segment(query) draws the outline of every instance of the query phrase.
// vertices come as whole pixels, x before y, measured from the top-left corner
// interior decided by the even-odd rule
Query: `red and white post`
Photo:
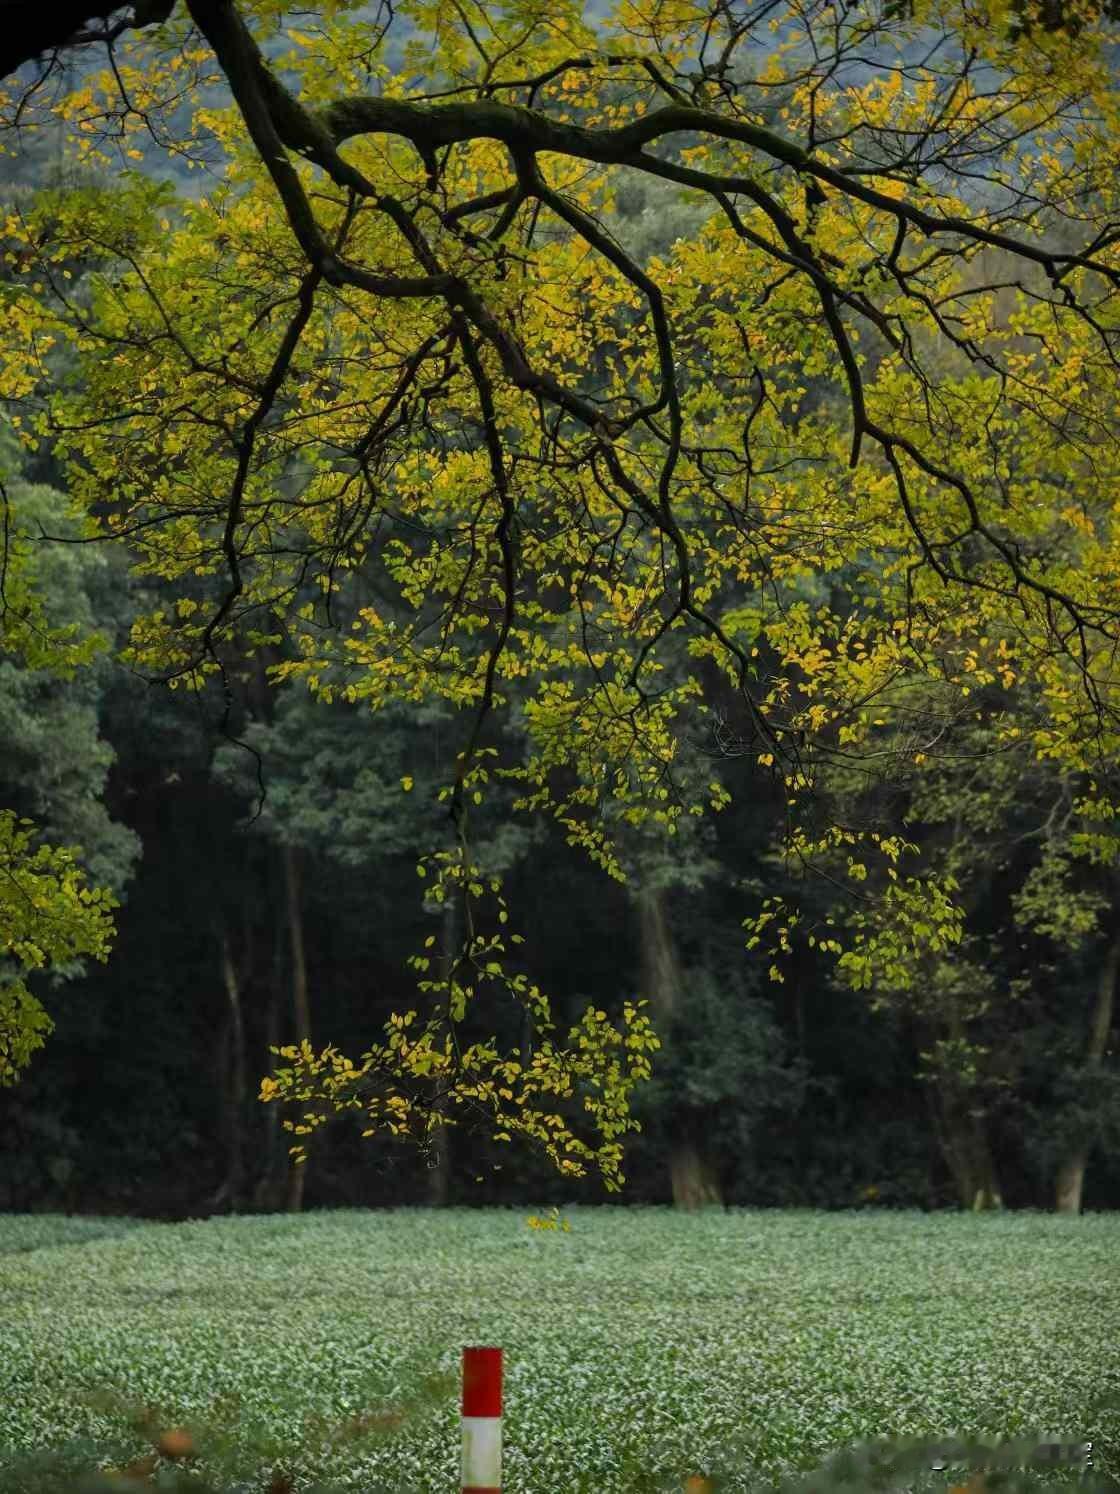
[[[500,1494],[501,1476],[502,1392],[502,1349],[498,1347],[466,1347],[463,1351],[462,1397],[462,1494]]]

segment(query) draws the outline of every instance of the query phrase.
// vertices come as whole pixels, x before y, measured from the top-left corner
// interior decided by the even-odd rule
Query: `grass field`
[[[720,1490],[765,1490],[845,1446],[880,1437],[974,1436],[990,1444],[1015,1434],[1068,1443],[1091,1440],[1098,1473],[1120,1474],[1120,1217],[731,1211],[688,1216],[666,1210],[572,1209],[569,1234],[527,1228],[529,1211],[355,1211],[229,1218],[178,1224],[0,1215],[0,1494],[47,1494],[80,1467],[118,1466],[152,1448],[128,1417],[146,1406],[155,1425],[188,1427],[202,1455],[195,1468],[222,1489],[261,1492],[280,1468],[299,1489],[458,1491],[458,1381],[461,1346],[486,1342],[506,1349],[504,1490],[511,1494],[563,1494],[680,1489],[685,1473],[712,1473]],[[961,1469],[907,1480],[916,1489],[966,1483]],[[52,1475],[25,1457],[56,1448]],[[1069,1470],[1045,1486],[1070,1483]]]

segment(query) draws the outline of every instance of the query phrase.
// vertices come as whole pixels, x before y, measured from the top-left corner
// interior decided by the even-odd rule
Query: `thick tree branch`
[[[176,0],[137,0],[130,6],[86,0],[4,0],[0,7],[0,78],[6,78],[30,61],[56,51],[69,51],[116,38],[126,31],[166,21],[172,14]]]

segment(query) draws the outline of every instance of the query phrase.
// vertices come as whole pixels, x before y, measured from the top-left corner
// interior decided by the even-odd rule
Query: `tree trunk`
[[[976,1212],[1002,1208],[1002,1199],[995,1165],[990,1147],[987,1118],[974,1093],[951,1070],[942,1070],[934,1075],[927,1090],[932,1089],[929,1102],[931,1119],[940,1150],[949,1170],[961,1208]],[[965,1024],[959,1009],[951,1005],[938,1023],[918,1023],[919,1034],[924,1030],[927,1035],[921,1046],[930,1046],[940,1037],[955,1041],[965,1038]]]
[[[1061,1213],[1079,1214],[1081,1210],[1084,1175],[1088,1159],[1088,1148],[1080,1147],[1071,1152],[1058,1168],[1056,1179],[1055,1211]]]
[[[722,1206],[722,1196],[719,1181],[708,1158],[693,1138],[687,1136],[673,1146],[669,1158],[671,1186],[674,1205],[686,1210],[694,1210],[708,1206]]]
[[[254,1206],[267,1212],[278,1211],[282,1198],[284,1181],[280,1173],[280,1113],[277,1103],[262,1105],[264,1128],[264,1164],[253,1193]],[[285,960],[284,917],[279,899],[274,899],[274,938],[272,972],[268,990],[266,1013],[265,1045],[269,1070],[275,1066],[276,1060],[271,1050],[281,1045],[280,1004],[285,975]]]
[[[668,1027],[678,1011],[681,991],[680,973],[661,889],[650,887],[639,892],[637,901],[640,924],[643,987],[649,998],[655,1025]],[[675,1136],[670,1145],[669,1166],[673,1205],[690,1211],[708,1205],[722,1205],[722,1198],[718,1179],[699,1139],[686,1131]]]
[[[246,1085],[245,1041],[240,981],[231,951],[227,929],[223,927],[221,933],[221,960],[223,981],[227,999],[227,1056],[225,1094],[227,1159],[226,1176],[215,1198],[215,1205],[224,1201],[234,1213],[241,1206],[243,1187],[243,1161],[242,1130]]]
[[[305,951],[298,853],[294,847],[285,844],[282,854],[290,944],[293,1012],[296,1045],[311,1041],[310,1005]],[[308,1161],[297,1163],[292,1159],[289,1164],[285,1209],[289,1212],[298,1212],[302,1209]]]
[[[431,1140],[432,1151],[429,1160],[427,1200],[431,1207],[446,1207],[448,1203],[451,1171],[451,1146],[452,1128],[442,1126],[433,1132]],[[442,906],[441,921],[441,950],[444,978],[449,981],[457,950],[458,938],[458,903],[454,897],[449,897]],[[446,1105],[437,1097],[441,1081],[437,1080],[433,1087],[437,1093],[432,1102],[436,1114],[443,1114]]]
[[[937,1100],[938,1139],[955,1186],[962,1208],[976,1212],[1002,1208],[1002,1202],[984,1116],[974,1110],[970,1096],[959,1089],[950,1078],[940,1078],[936,1084]]]
[[[284,857],[274,857],[270,850],[264,862],[263,871],[268,883],[268,905],[272,915],[273,951],[265,1019],[265,1041],[267,1072],[275,1068],[277,1060],[272,1050],[282,1045],[286,1026],[282,1013],[288,951],[290,918],[287,914],[289,894]],[[285,1161],[281,1151],[282,1140],[280,1107],[276,1102],[260,1106],[263,1113],[263,1166],[253,1192],[253,1205],[267,1212],[277,1212],[282,1206],[286,1192]],[[255,653],[249,682],[249,696],[256,719],[270,725],[274,718],[273,697],[267,680],[267,665],[279,662],[284,654],[269,644]],[[296,887],[298,907],[298,881]]]
[[[1109,948],[1098,979],[1086,1057],[1086,1067],[1099,1068],[1106,1050],[1113,1019],[1117,981],[1120,974],[1120,937]],[[1073,1146],[1059,1167],[1056,1180],[1056,1212],[1077,1214],[1081,1211],[1083,1186],[1090,1150],[1088,1142],[1082,1142]]]

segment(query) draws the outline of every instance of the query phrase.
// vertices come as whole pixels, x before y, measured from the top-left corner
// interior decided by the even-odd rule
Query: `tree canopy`
[[[543,1144],[561,1167],[616,1176],[630,1093],[657,1041],[637,1003],[617,1023],[593,1005],[563,1044],[553,1043],[547,999],[513,958],[499,880],[475,866],[469,812],[510,784],[515,812],[551,814],[607,873],[624,878],[627,832],[669,837],[770,777],[779,792],[782,852],[853,890],[852,928],[817,930],[854,986],[906,983],[924,955],[960,938],[953,874],[912,862],[900,827],[858,809],[858,786],[920,771],[982,718],[987,751],[1018,742],[1071,777],[1111,816],[1102,778],[1116,751],[1117,534],[1118,96],[1111,15],[1086,0],[1064,9],[1012,1],[628,0],[602,8],[544,1],[409,0],[380,8],[335,0],[289,12],[275,0],[185,0],[131,7],[61,6],[9,57],[0,121],[9,151],[61,121],[67,169],[5,210],[0,392],[30,449],[45,441],[63,468],[82,543],[115,538],[176,596],[135,621],[124,662],[174,687],[224,693],[245,655],[267,654],[269,677],[369,707],[442,704],[462,724],[459,750],[442,792],[455,833],[418,864],[435,897],[463,899],[463,950],[438,976],[416,955],[423,1010],[402,1012],[363,1058],[297,1047],[261,1096],[302,1098],[307,1132],[335,1105],[361,1107],[374,1125],[425,1135],[439,1122],[431,1089]],[[504,1053],[486,1037],[485,1003],[502,991],[531,1010],[540,1040],[531,1054]],[[742,910],[757,941],[788,945],[795,921],[777,903]],[[1029,679],[1029,708],[994,698]],[[590,1141],[559,1102],[578,1097]]]

